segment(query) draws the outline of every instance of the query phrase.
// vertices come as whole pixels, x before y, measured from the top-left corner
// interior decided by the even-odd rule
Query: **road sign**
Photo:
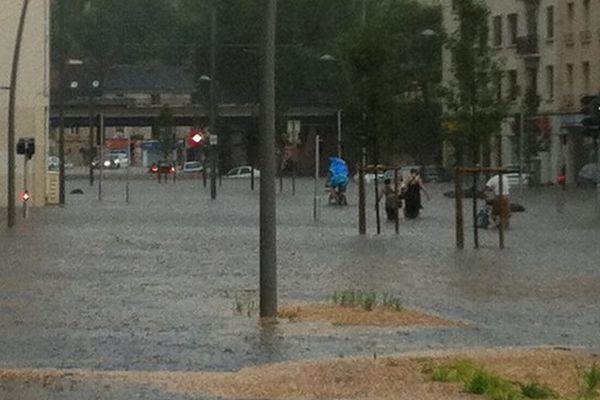
[[[299,120],[288,120],[287,123],[287,128],[288,142],[292,144],[298,144],[299,142],[299,138],[301,127],[301,121]]]
[[[209,137],[209,144],[212,146],[216,146],[218,143],[218,136],[214,134],[211,134]]]

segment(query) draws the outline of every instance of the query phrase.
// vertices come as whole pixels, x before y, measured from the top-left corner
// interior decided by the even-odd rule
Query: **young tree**
[[[457,29],[450,35],[447,46],[452,55],[452,68],[453,78],[445,89],[445,124],[447,137],[454,146],[457,163],[463,165],[467,162],[465,153],[470,150],[471,156],[470,163],[479,164],[482,160],[482,150],[485,151],[485,163],[489,163],[491,137],[500,131],[502,121],[506,113],[507,105],[506,101],[498,98],[494,84],[501,75],[500,65],[493,57],[489,44],[488,9],[481,0],[457,0],[455,4],[458,23]]]
[[[166,106],[162,108],[162,109],[155,126],[154,125],[152,135],[154,140],[158,140],[161,151],[164,159],[170,159],[177,140],[174,131],[174,121],[172,111]]]

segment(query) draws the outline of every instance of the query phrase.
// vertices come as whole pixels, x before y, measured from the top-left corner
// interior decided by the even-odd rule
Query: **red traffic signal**
[[[191,129],[187,139],[187,143],[189,148],[198,148],[204,146],[206,142],[206,132],[205,132],[201,130],[197,130]]]
[[[26,202],[30,200],[30,195],[28,191],[27,190],[21,193],[21,198],[22,202]]]

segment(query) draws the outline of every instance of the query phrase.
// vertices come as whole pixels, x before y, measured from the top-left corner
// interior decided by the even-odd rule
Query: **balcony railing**
[[[517,40],[517,53],[522,56],[538,56],[539,54],[538,39],[537,35],[526,35],[528,36],[518,37]]]
[[[582,30],[584,31],[580,31],[580,42],[583,44],[587,44],[591,43],[592,39],[592,34],[591,30]]]
[[[573,46],[575,43],[575,35],[573,32],[569,32],[564,34],[564,41],[567,46]]]

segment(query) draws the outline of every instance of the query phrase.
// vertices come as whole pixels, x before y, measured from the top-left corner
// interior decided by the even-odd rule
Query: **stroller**
[[[336,157],[329,157],[330,164],[329,167],[329,178],[327,186],[330,188],[329,195],[329,205],[347,205],[347,200],[345,194],[346,189],[349,179],[349,173],[347,165],[343,159]]]

